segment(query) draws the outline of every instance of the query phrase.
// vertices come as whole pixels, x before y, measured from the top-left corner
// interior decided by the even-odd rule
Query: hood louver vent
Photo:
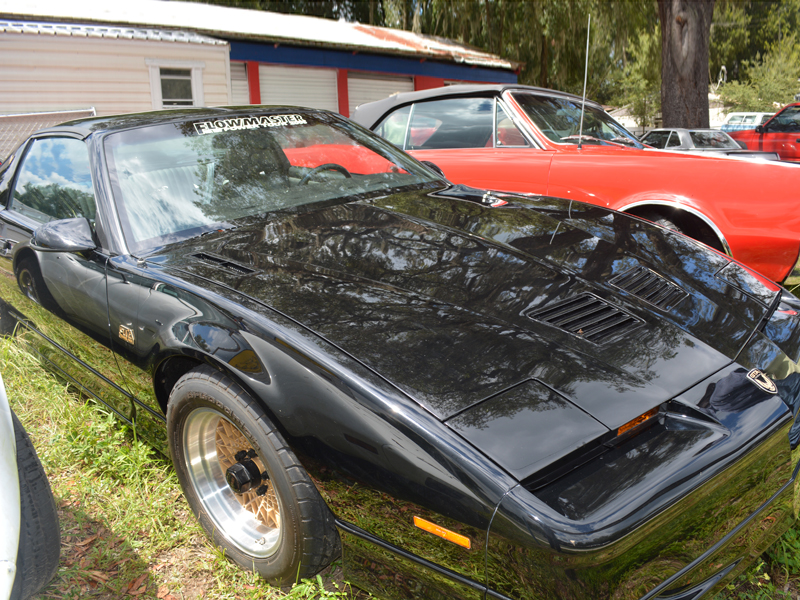
[[[665,310],[673,307],[688,296],[687,292],[650,269],[643,267],[635,267],[611,279],[610,284],[631,294],[657,307]]]
[[[584,294],[579,296],[527,314],[528,317],[551,325],[595,343],[602,343],[618,337],[627,333],[643,323],[643,321],[613,306],[591,294]]]
[[[238,263],[219,257],[204,253],[197,253],[192,255],[193,258],[222,267],[240,274],[247,275],[255,273],[256,270]]]

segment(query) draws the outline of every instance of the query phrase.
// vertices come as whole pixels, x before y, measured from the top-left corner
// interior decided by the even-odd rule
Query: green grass
[[[58,506],[62,532],[61,566],[56,577],[39,598],[79,599],[89,597],[105,599],[132,598],[169,600],[210,599],[293,599],[345,600],[366,597],[343,581],[340,566],[335,565],[313,579],[300,581],[289,591],[271,587],[254,574],[241,571],[207,541],[186,504],[170,462],[145,443],[100,406],[75,394],[68,386],[43,369],[37,360],[12,339],[0,338],[0,367],[11,405],[30,434],[48,474]],[[762,555],[753,567],[718,594],[715,599],[760,600],[800,597],[800,530],[792,529]]]
[[[335,565],[311,581],[300,581],[290,590],[274,589],[253,573],[242,572],[207,541],[186,504],[171,464],[97,404],[79,397],[66,385],[41,368],[37,360],[9,338],[0,338],[0,366],[10,403],[30,435],[50,480],[59,511],[62,537],[61,562],[57,575],[39,598],[77,599],[86,597],[116,599],[123,597],[166,600],[211,599],[343,599],[363,597],[341,580],[341,568]]]

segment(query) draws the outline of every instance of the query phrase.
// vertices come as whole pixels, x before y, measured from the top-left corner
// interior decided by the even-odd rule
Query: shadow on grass
[[[39,598],[83,598],[87,597],[117,599],[127,595],[142,598],[157,598],[157,590],[153,589],[148,562],[141,559],[131,544],[108,528],[92,509],[83,505],[81,500],[56,496],[62,534],[61,557],[58,573]]]

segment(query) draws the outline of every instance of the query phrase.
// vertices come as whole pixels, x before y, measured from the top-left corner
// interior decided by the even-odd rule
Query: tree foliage
[[[629,106],[631,112],[639,126],[654,126],[656,116],[660,112],[661,102],[661,71],[660,66],[661,44],[661,34],[660,27],[655,25],[649,31],[645,29],[641,30],[636,38],[630,42],[630,59],[619,82],[620,93],[616,98],[618,104]]]
[[[538,0],[532,3],[513,0],[383,0],[388,26],[402,27],[421,33],[449,38],[523,64],[519,77],[519,82],[578,93],[582,93],[588,16],[592,17],[587,95],[602,102],[608,102],[616,94],[616,83],[627,61],[629,40],[638,36],[637,31],[655,22],[653,0],[604,1],[600,0]]]
[[[582,93],[588,16],[592,16],[587,96],[606,104],[629,105],[640,123],[652,123],[662,103],[656,92],[661,84],[661,36],[657,0],[215,0],[197,0],[231,6],[354,21],[409,30],[425,35],[446,37],[520,63],[519,82],[578,93]],[[800,39],[800,0],[716,0],[709,37],[707,80],[715,84],[723,65],[729,82],[722,86],[723,96],[731,106],[750,107],[791,100],[788,80],[800,76],[800,68],[791,69],[791,61],[800,66],[796,41]],[[675,86],[672,78],[663,85]]]
[[[793,101],[795,95],[798,91],[798,74],[800,74],[800,45],[796,41],[795,36],[790,36],[773,45],[764,56],[757,55],[754,61],[743,61],[744,80],[730,82],[721,89],[721,97],[725,105],[740,111],[772,111],[776,109],[776,104],[785,104]]]
[[[776,109],[776,105],[791,102],[800,88],[798,81],[800,73],[800,38],[797,31],[800,26],[800,0],[718,0],[719,4],[712,30],[710,65],[712,70],[726,66],[728,82],[721,87],[720,94],[726,106],[742,111],[771,111]]]

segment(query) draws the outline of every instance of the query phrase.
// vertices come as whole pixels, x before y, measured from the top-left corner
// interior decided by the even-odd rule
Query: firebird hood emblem
[[[747,373],[747,377],[752,383],[764,391],[771,394],[777,394],[777,386],[764,372],[758,369],[753,369]]]

